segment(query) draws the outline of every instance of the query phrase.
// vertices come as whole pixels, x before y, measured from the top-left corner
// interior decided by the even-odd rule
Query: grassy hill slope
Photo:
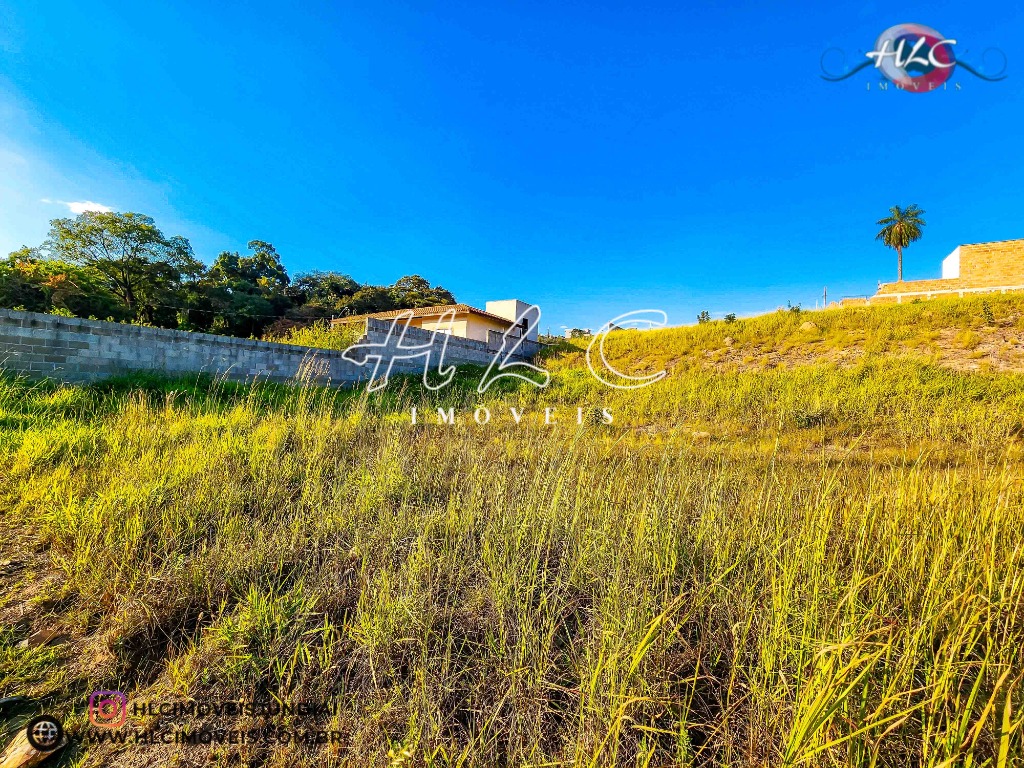
[[[907,357],[960,370],[1024,370],[1024,297],[1012,294],[938,300],[874,307],[836,308],[819,311],[784,310],[731,323],[723,321],[653,332],[613,334],[607,345],[608,357],[641,361],[640,365],[676,367],[710,366],[717,370],[753,370],[823,363],[851,364],[878,355]]]
[[[134,701],[200,702],[242,698],[339,699],[330,716],[274,720],[274,726],[337,731],[335,743],[74,744],[61,756],[63,764],[137,766],[149,764],[348,765],[572,766],[1013,764],[1022,759],[1024,560],[1024,377],[1019,374],[1021,299],[996,298],[793,314],[659,331],[614,333],[607,342],[608,359],[624,373],[670,370],[663,382],[633,391],[608,389],[587,371],[582,347],[566,344],[544,361],[554,377],[546,390],[508,381],[478,397],[474,371],[440,394],[421,390],[417,381],[394,382],[385,395],[140,377],[89,388],[0,380],[0,696],[29,696],[2,721],[10,731],[41,710],[59,714],[72,734],[87,735],[86,698],[93,689],[125,690]],[[266,723],[244,714],[178,720],[137,714],[125,728],[254,728]],[[455,426],[437,424],[434,407],[461,414]],[[482,403],[493,415],[486,427],[474,423],[471,410]],[[517,425],[508,408],[526,413]]]

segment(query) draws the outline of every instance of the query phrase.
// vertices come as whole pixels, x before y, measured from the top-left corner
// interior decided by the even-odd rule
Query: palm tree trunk
[[[898,259],[898,282],[903,282],[903,268],[902,249],[897,247]]]

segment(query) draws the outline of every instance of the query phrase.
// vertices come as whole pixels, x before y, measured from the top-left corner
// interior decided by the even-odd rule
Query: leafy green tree
[[[172,302],[182,282],[197,278],[204,270],[203,265],[194,257],[188,240],[180,236],[166,237],[156,226],[152,218],[138,213],[87,212],[75,217],[51,220],[49,235],[42,248],[50,258],[87,268],[101,276],[106,288],[122,302],[130,317],[151,322]]]
[[[30,311],[47,312],[61,311],[78,316],[105,318],[126,319],[128,315],[120,301],[105,286],[102,275],[94,270],[51,259],[45,259],[37,249],[22,247],[0,263],[0,307],[22,307]]]
[[[404,276],[389,288],[397,308],[412,308],[444,305],[455,303],[455,297],[448,291],[440,286],[433,286],[424,278],[418,275]]]
[[[883,227],[876,236],[876,240],[881,240],[886,246],[896,250],[898,257],[898,281],[903,282],[903,250],[922,237],[922,229],[926,224],[923,218],[925,211],[921,210],[915,203],[905,208],[897,206],[890,207],[890,215],[878,221],[877,224]]]
[[[365,285],[360,288],[345,304],[341,309],[342,314],[354,315],[377,312],[386,311],[400,308],[397,303],[390,289],[384,287]]]
[[[441,286],[431,286],[429,281],[417,275],[403,277],[391,286],[385,287],[381,286],[363,285],[339,306],[339,313],[351,315],[386,311],[390,310],[444,305],[456,303],[455,297]]]
[[[273,244],[258,240],[250,240],[246,246],[254,253],[250,256],[242,256],[237,252],[222,252],[208,271],[208,279],[215,284],[232,286],[246,284],[256,286],[265,294],[282,293],[291,281]]]
[[[316,271],[300,275],[291,285],[290,293],[295,296],[297,303],[302,304],[312,304],[327,308],[332,308],[343,305],[346,300],[357,292],[362,286],[348,275],[332,272]]]
[[[248,253],[221,252],[208,269],[194,257],[189,241],[182,237],[166,237],[149,217],[141,214],[88,212],[77,217],[52,220],[48,238],[40,250],[22,248],[0,263],[0,305],[25,307],[29,310],[140,321],[161,326],[242,336],[262,335],[269,327],[283,333],[324,321],[330,317],[455,303],[455,297],[441,286],[433,286],[420,275],[405,276],[390,286],[362,285],[346,274],[316,271],[291,280],[274,245],[262,240],[248,241]]]
[[[286,336],[294,330],[306,328],[340,314],[346,313],[345,304],[362,286],[349,276],[334,272],[315,271],[300,275],[291,282],[284,292],[293,304],[281,319],[275,321],[268,331],[272,336],[279,337]]]
[[[39,279],[33,279],[32,266],[40,261],[38,251],[25,246],[11,254],[0,266],[0,306],[11,308],[19,307],[29,311],[46,312],[50,307],[49,297]]]
[[[197,302],[204,309],[190,313],[190,322],[205,322],[207,310],[211,313],[210,330],[241,336],[259,335],[278,318],[283,317],[293,305],[292,298],[285,292],[291,281],[274,246],[266,241],[252,240],[247,244],[253,255],[243,256],[236,252],[222,252],[213,263],[202,283],[202,295]]]

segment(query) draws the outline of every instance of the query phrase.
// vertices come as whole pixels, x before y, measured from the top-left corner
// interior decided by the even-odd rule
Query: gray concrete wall
[[[93,381],[132,371],[152,371],[168,375],[207,373],[237,380],[305,381],[339,385],[368,379],[373,370],[373,361],[360,365],[344,358],[343,352],[222,336],[10,310],[0,308],[0,368],[35,377],[45,377],[74,382]],[[445,363],[487,366],[494,353],[484,342],[449,336]],[[367,320],[367,331],[360,344],[379,344],[369,352],[382,355],[387,360],[396,353],[399,335],[387,339],[389,321]],[[395,360],[392,374],[422,374],[422,360]],[[430,342],[431,332],[410,328],[405,335],[405,346]],[[440,342],[433,344],[431,366],[436,370]]]

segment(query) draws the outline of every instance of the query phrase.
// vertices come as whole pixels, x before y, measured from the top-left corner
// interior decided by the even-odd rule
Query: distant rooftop
[[[378,319],[393,319],[411,313],[411,317],[430,317],[441,316],[449,312],[460,314],[470,313],[491,319],[509,325],[514,324],[511,320],[479,309],[466,304],[451,304],[438,306],[393,310],[342,317],[333,319],[331,324],[344,324],[363,321],[369,318]]]

